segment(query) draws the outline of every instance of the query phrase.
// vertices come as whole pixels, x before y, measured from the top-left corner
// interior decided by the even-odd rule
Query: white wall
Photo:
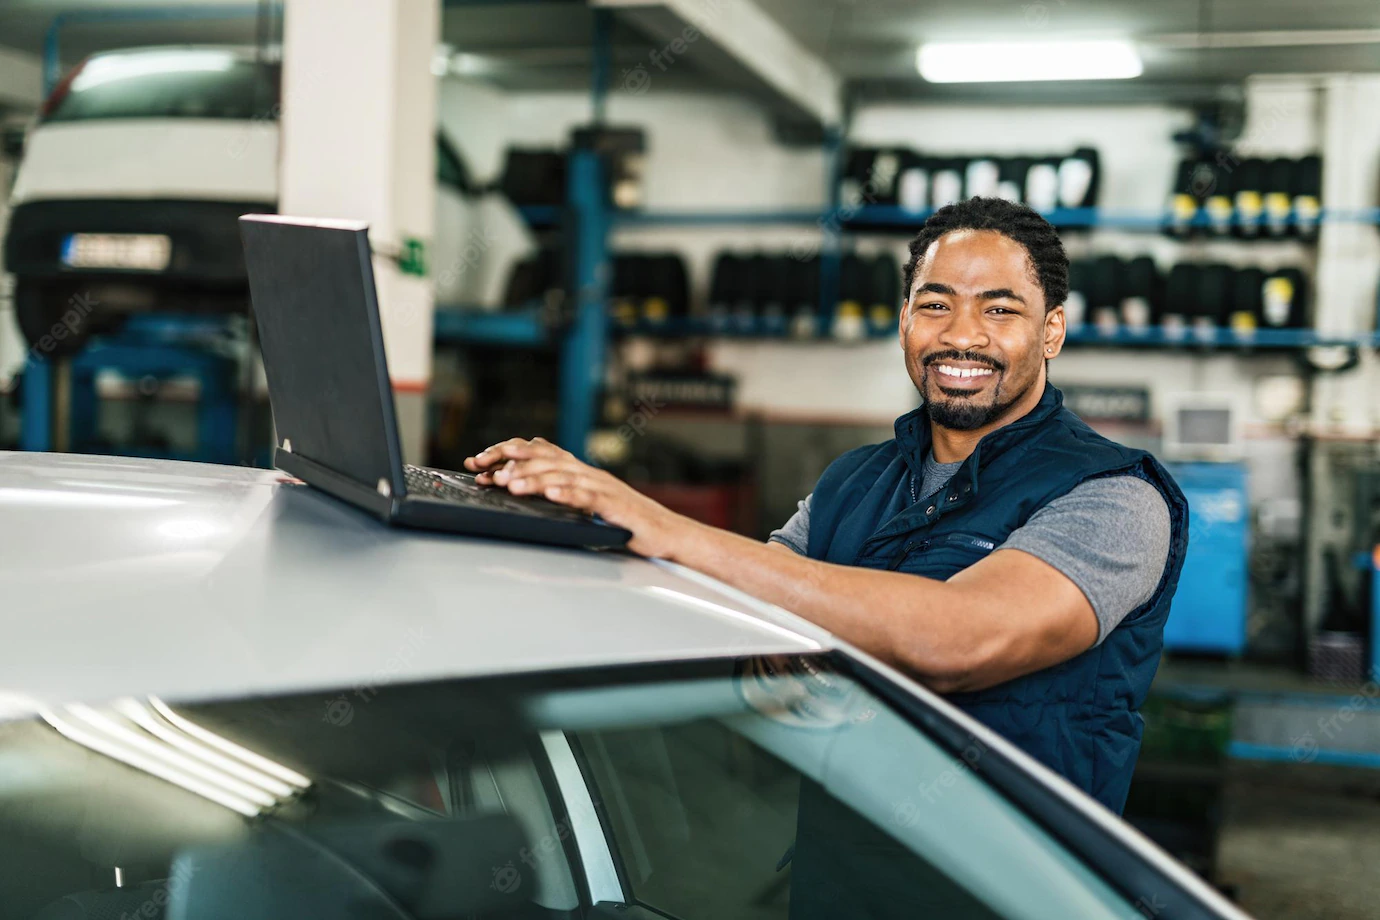
[[[42,98],[42,71],[41,60],[38,56],[9,49],[0,49],[0,106],[31,110],[36,109]]]
[[[773,141],[769,121],[758,107],[736,96],[653,92],[614,92],[608,101],[607,120],[610,125],[635,125],[646,129],[649,159],[645,187],[647,208],[663,210],[823,207],[827,192],[823,154],[815,148],[788,149]],[[494,177],[501,167],[502,153],[507,146],[565,147],[573,127],[590,123],[592,113],[589,93],[505,94],[469,81],[445,79],[441,94],[440,118],[443,127],[460,148],[475,173],[482,178]]]

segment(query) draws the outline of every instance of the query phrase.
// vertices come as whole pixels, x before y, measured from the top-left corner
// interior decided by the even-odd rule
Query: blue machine
[[[1242,463],[1182,463],[1168,466],[1191,506],[1188,554],[1164,633],[1165,649],[1237,656],[1244,651],[1246,640],[1248,535],[1248,502],[1246,469]]]
[[[96,340],[70,361],[71,383],[68,441],[77,450],[95,437],[97,428],[96,375],[109,368],[129,377],[150,376],[160,380],[189,375],[199,384],[197,445],[193,454],[171,458],[230,464],[237,462],[237,440],[240,361],[226,352],[225,343],[237,336],[236,324],[242,317],[206,316],[132,316],[119,336]],[[31,354],[25,372],[21,447],[26,450],[53,450],[55,440],[53,427],[55,394],[54,365]]]

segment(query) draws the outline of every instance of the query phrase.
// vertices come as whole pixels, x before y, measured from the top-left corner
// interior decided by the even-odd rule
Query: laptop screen
[[[290,218],[267,215],[247,215],[239,219],[251,296],[258,328],[279,447],[290,443],[289,450],[373,489],[383,478],[398,495],[402,485],[402,467],[391,386],[388,375],[366,226],[361,223]]]

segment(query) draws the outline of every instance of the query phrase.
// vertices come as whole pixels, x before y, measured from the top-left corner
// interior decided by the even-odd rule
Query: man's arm
[[[881,659],[911,673],[940,693],[982,689],[1063,662],[1090,647],[1098,637],[1097,621],[1088,599],[1072,581],[1048,564],[1020,550],[999,550],[944,582],[909,574],[826,563],[801,557],[782,544],[759,542],[692,522],[699,532],[689,532],[668,557],[806,618]]]
[[[912,575],[824,563],[799,556],[782,545],[766,544],[698,523],[668,510],[606,472],[592,468],[546,441],[513,439],[465,460],[466,468],[479,474],[478,481],[505,487],[515,494],[537,495],[596,514],[634,533],[629,548],[644,555],[669,559],[712,576],[767,601],[789,609],[881,659],[910,672],[940,693],[982,689],[1067,660],[1094,644],[1098,629],[1092,606],[1077,585],[1047,563],[1019,550],[999,550],[945,582]]]

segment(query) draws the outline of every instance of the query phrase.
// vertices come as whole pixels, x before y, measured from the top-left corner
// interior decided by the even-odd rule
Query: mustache
[[[1003,372],[1007,369],[1005,363],[977,352],[962,352],[955,350],[950,350],[933,353],[922,358],[922,365],[927,368],[932,364],[943,361],[969,362],[983,364],[999,372]]]

